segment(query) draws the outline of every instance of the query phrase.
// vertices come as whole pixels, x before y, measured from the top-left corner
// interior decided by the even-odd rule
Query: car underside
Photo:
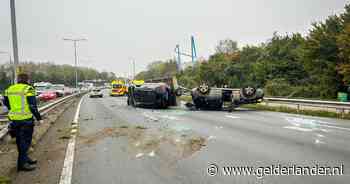
[[[204,84],[196,88],[192,89],[191,94],[193,103],[188,103],[187,106],[192,109],[206,109],[215,110],[226,109],[230,111],[238,107],[243,104],[250,104],[259,103],[263,98],[264,94],[262,89],[258,89],[250,87],[240,89],[220,88],[210,88],[208,85]]]

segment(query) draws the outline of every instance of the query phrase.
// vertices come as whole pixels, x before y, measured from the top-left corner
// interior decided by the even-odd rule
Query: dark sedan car
[[[140,106],[144,107],[163,108],[167,108],[170,106],[175,106],[176,104],[176,97],[175,93],[168,84],[159,82],[161,83],[151,83],[133,84],[129,86],[128,93],[128,97],[127,101],[128,105],[135,106],[133,107]]]

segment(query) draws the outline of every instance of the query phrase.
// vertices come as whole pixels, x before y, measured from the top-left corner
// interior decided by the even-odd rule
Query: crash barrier
[[[338,113],[344,116],[345,114],[350,112],[350,102],[340,102],[332,101],[312,100],[298,99],[278,98],[270,98],[266,97],[265,96],[264,101],[267,106],[271,103],[280,104],[284,104],[288,106],[293,106],[298,110],[309,109],[313,108],[313,109],[330,111]]]
[[[74,97],[81,95],[83,93],[76,93],[71,95],[70,95],[59,99],[41,107],[39,107],[39,111],[43,116],[50,112],[53,109],[59,105]],[[0,140],[4,138],[8,133],[7,125],[2,125],[4,126],[0,126]],[[6,118],[4,119],[0,119],[0,122],[8,122],[8,119]]]

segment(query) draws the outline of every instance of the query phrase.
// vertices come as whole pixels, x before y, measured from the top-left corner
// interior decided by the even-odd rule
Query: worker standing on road
[[[36,169],[35,164],[38,162],[28,157],[28,151],[31,145],[34,128],[34,122],[33,115],[39,123],[42,123],[42,119],[37,107],[36,97],[36,93],[34,87],[29,84],[29,77],[26,73],[22,73],[18,75],[18,80],[17,84],[12,85],[5,91],[4,100],[4,105],[9,109],[8,117],[11,122],[9,126],[9,132],[12,137],[16,137],[16,141],[18,152],[17,171],[31,171]]]

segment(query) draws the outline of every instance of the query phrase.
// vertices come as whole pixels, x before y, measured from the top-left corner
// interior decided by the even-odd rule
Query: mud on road
[[[122,126],[118,127],[111,127],[105,128],[94,134],[85,136],[80,136],[78,145],[79,145],[78,149],[88,146],[92,146],[96,144],[100,141],[106,138],[127,138],[127,145],[122,149],[128,152],[130,156],[136,159],[140,159],[144,157],[161,157],[162,160],[166,160],[170,162],[174,162],[191,156],[200,150],[205,146],[207,139],[199,135],[192,131],[179,131],[174,129],[166,128],[147,128],[140,126]]]

